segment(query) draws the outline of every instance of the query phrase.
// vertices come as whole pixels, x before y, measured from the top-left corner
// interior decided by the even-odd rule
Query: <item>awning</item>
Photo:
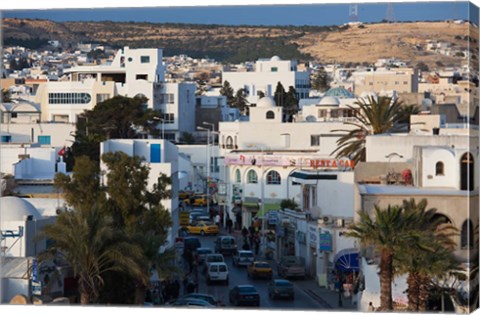
[[[320,180],[337,180],[337,174],[334,174],[330,173],[330,174],[323,172],[301,171],[294,171],[290,176],[293,180],[295,182],[302,184],[317,184],[319,179]]]
[[[264,218],[264,214],[268,214],[269,211],[274,210],[280,210],[280,204],[276,203],[265,203],[267,204],[263,205],[263,210],[261,206],[260,209],[257,213],[255,217],[260,219]]]
[[[348,248],[340,251],[335,255],[334,260],[335,269],[345,272],[353,271],[358,272],[359,270],[359,263],[358,258],[359,250],[354,248]]]

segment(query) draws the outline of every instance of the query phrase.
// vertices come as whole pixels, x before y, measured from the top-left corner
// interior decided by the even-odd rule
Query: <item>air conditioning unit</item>
[[[329,225],[333,223],[333,218],[330,216],[324,216],[322,217],[318,220],[318,223],[321,225]]]

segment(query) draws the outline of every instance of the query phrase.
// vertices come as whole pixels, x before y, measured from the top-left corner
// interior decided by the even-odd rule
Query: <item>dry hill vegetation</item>
[[[359,26],[331,26],[325,27],[305,26],[301,27],[287,26],[282,27],[209,25],[191,24],[166,24],[123,22],[72,22],[58,23],[46,20],[17,19],[5,18],[3,22],[4,39],[5,45],[11,44],[38,45],[44,44],[46,40],[59,40],[67,47],[79,42],[92,42],[111,45],[116,48],[124,46],[137,47],[162,47],[165,55],[185,54],[194,57],[208,57],[227,62],[240,62],[277,55],[284,59],[294,58],[303,61],[314,60],[322,62],[361,63],[373,63],[379,58],[395,57],[408,62],[412,66],[422,61],[430,67],[441,65],[461,65],[466,60],[458,56],[445,56],[426,49],[427,41],[436,41],[450,43],[454,48],[469,49],[478,59],[478,29],[467,23],[457,24],[450,22],[424,22],[364,24]]]

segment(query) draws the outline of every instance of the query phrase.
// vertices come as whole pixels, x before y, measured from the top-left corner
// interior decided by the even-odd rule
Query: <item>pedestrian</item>
[[[217,225],[220,229],[220,215],[217,213],[214,218],[214,222],[216,226]]]
[[[231,234],[232,232],[232,228],[233,224],[232,220],[228,217],[226,223],[228,233]]]
[[[373,312],[375,311],[375,307],[373,306],[373,302],[371,301],[370,300],[368,308],[368,312]]]
[[[195,291],[195,284],[191,281],[189,281],[187,285],[187,294],[194,293]]]
[[[258,234],[255,237],[254,243],[255,245],[255,255],[258,255],[259,254],[260,242],[260,238]]]
[[[339,284],[339,289],[338,293],[339,291],[338,299],[339,297],[338,304],[339,307],[343,307],[343,305],[342,296],[344,292],[343,282],[340,280],[339,279],[340,285]]]
[[[249,232],[248,231],[246,227],[244,226],[242,230],[242,235],[245,239],[247,237]]]

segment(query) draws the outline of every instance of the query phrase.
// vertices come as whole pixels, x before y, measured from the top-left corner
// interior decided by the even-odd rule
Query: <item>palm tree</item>
[[[401,109],[402,103],[396,99],[394,100],[390,97],[381,96],[377,99],[369,95],[367,102],[363,99],[359,99],[354,103],[358,106],[348,106],[349,109],[353,111],[357,121],[350,121],[344,122],[344,124],[354,126],[354,129],[342,130],[332,130],[332,132],[347,132],[337,140],[338,147],[332,153],[338,158],[347,157],[351,159],[356,163],[366,160],[366,153],[365,144],[367,135],[384,133],[394,131],[398,128],[397,124],[401,117]]]
[[[399,252],[396,256],[396,260],[395,264],[401,272],[408,273],[407,283],[408,309],[410,311],[426,311],[431,285],[432,287],[432,278],[443,278],[454,272],[461,271],[460,266],[453,256],[453,251],[455,244],[451,238],[457,232],[456,228],[447,222],[445,217],[438,215],[435,208],[427,209],[427,200],[423,199],[417,204],[414,198],[403,201],[403,207],[406,213],[410,213],[417,218],[409,228],[418,230],[421,236],[418,240],[417,246],[410,246]]]
[[[41,234],[55,243],[41,254],[41,259],[60,257],[71,265],[75,276],[78,280],[78,287],[80,295],[80,304],[86,304],[95,303],[99,294],[99,290],[103,284],[102,275],[108,271],[119,271],[138,276],[142,272],[136,259],[141,253],[141,248],[131,243],[125,236],[112,226],[112,220],[95,206],[89,211],[70,211],[62,212],[57,218],[56,222],[47,226],[42,230]]]
[[[415,217],[409,213],[405,213],[400,206],[389,206],[384,210],[375,205],[374,212],[374,221],[367,212],[359,211],[360,220],[349,227],[347,234],[348,237],[357,238],[363,246],[373,246],[376,251],[380,256],[380,262],[379,266],[380,272],[380,310],[385,311],[389,311],[393,310],[392,288],[392,282],[394,274],[394,267],[393,263],[396,253],[411,245],[416,236],[407,227],[412,225]]]

